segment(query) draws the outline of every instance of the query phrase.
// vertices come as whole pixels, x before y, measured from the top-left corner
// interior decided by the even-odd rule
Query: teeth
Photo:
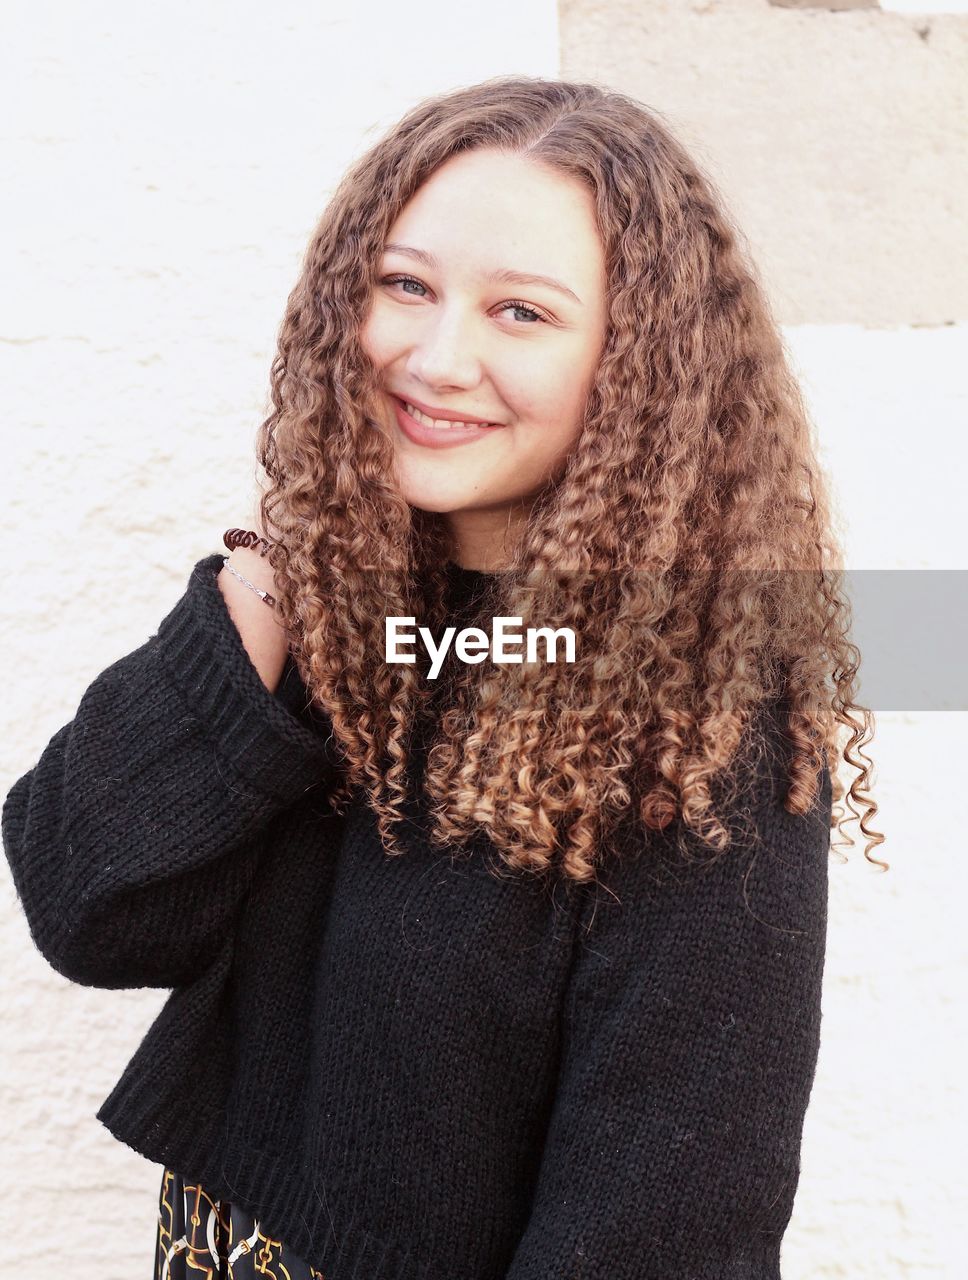
[[[454,422],[442,420],[434,420],[410,404],[406,402],[405,407],[407,412],[416,420],[427,426],[435,429],[446,430],[454,428],[461,428],[481,426],[491,426],[495,424],[489,424]]]

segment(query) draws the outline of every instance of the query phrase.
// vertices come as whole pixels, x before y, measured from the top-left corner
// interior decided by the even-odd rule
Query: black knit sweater
[[[184,593],[147,642],[103,671],[2,806],[2,841],[33,940],[51,965],[71,981],[106,988],[174,988],[97,1117],[121,1141],[255,1214],[263,1228],[335,1280],[762,1280],[779,1276],[780,1242],[793,1210],[802,1130],[819,1051],[831,798],[829,772],[808,817],[783,809],[787,758],[781,729],[750,794],[753,839],[707,866],[685,866],[668,837],[637,835],[590,886],[489,873],[486,842],[459,859],[430,846],[417,810],[401,834],[404,857],[385,856],[370,809],[362,800],[341,817],[324,800],[340,758],[290,659],[277,694],[269,693],[249,660],[217,584],[220,553],[197,562]],[[481,575],[450,566],[457,592],[472,588]]]

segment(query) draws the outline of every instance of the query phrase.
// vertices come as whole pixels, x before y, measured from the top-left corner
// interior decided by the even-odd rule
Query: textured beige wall
[[[108,663],[142,643],[180,593],[194,559],[219,548],[222,529],[245,519],[276,326],[307,236],[333,182],[376,127],[426,92],[512,70],[600,78],[662,110],[721,182],[762,268],[816,414],[821,448],[846,511],[851,565],[916,568],[965,565],[960,489],[965,453],[963,199],[965,21],[953,16],[784,10],[757,2],[561,6],[560,68],[556,11],[547,0],[452,7],[424,0],[408,6],[289,3],[140,6],[48,0],[20,10],[16,34],[0,46],[0,84],[5,85],[6,288],[0,296],[6,575],[1,633],[8,675],[0,749],[0,786],[5,790],[74,711],[83,688]],[[966,888],[958,840],[939,800],[961,791],[965,715],[881,716],[874,753],[890,877],[869,874],[857,849],[832,878],[824,1047],[804,1144],[804,1173],[784,1260],[784,1277],[956,1277],[954,1220],[965,1181],[955,1133],[964,1131],[965,949],[947,920]],[[3,1010],[0,1179],[0,1277],[126,1280],[150,1274],[160,1169],[116,1142],[93,1117],[164,999],[164,992],[101,992],[68,984],[34,952],[4,863],[0,883],[0,1000]]]
[[[748,241],[807,394],[823,462],[833,482],[851,569],[968,569],[962,493],[968,460],[968,278],[965,267],[968,130],[968,6],[892,3],[893,12],[822,4],[780,7],[761,0],[559,0],[562,77],[590,80],[625,91],[660,113],[712,177]],[[877,854],[893,865],[883,878],[864,862],[859,839],[845,866],[832,860],[822,1051],[804,1133],[802,1177],[783,1253],[783,1280],[960,1280],[966,1273],[963,1225],[968,1219],[965,1175],[968,945],[956,918],[968,890],[963,844],[946,799],[963,791],[968,715],[965,711],[879,712],[870,756],[875,764],[876,829],[889,837]]]
[[[763,0],[561,0],[561,75],[602,81],[626,90],[664,114],[723,188],[771,287],[779,318],[789,324],[937,325],[965,320],[965,189],[968,162],[968,17],[887,13],[867,8],[856,12],[779,8]]]

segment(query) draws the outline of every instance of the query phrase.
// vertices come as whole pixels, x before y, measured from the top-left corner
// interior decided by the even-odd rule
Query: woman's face
[[[390,228],[371,307],[360,335],[363,347],[377,369],[384,391],[377,418],[393,442],[397,477],[402,494],[413,507],[446,514],[463,565],[490,570],[505,563],[534,496],[559,473],[575,441],[604,340],[606,323],[604,252],[597,229],[592,195],[580,183],[518,156],[481,149],[451,158],[416,192]],[[426,437],[398,405],[402,401],[458,417],[500,424],[469,434],[461,429],[435,428]],[[535,280],[509,279],[511,273],[550,277],[560,285]],[[434,448],[435,441],[461,441]]]

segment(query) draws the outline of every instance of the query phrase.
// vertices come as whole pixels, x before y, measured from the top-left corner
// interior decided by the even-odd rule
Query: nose
[[[429,387],[449,387],[472,388],[479,383],[481,376],[481,361],[475,349],[472,319],[461,314],[457,308],[448,309],[440,307],[436,316],[427,316],[414,343],[406,363],[408,374]]]

